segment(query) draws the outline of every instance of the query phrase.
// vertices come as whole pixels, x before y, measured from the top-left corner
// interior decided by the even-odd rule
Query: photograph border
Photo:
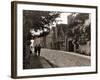
[[[98,46],[97,48],[98,43],[97,38],[98,40],[98,34],[97,29],[98,31],[97,27],[98,29],[97,23],[98,25],[98,20],[97,15],[98,17],[97,11],[98,13],[98,7],[96,6],[83,5],[79,5],[67,4],[63,4],[49,3],[34,2],[19,1],[12,1],[11,4],[11,77],[14,78],[24,78],[39,77],[46,77],[55,76],[59,76],[74,75],[89,74],[93,74],[98,73],[98,66],[97,68],[98,64],[98,58],[97,60],[98,56],[98,52],[97,54]],[[17,76],[17,4],[26,4],[31,5],[29,4],[40,5],[54,6],[67,7],[75,7],[79,8],[77,7],[82,8],[92,8],[96,10],[96,65],[95,63],[96,67],[96,71],[92,72],[84,72],[80,73],[82,72],[78,73],[70,73],[56,74],[44,75],[40,75],[26,76]]]

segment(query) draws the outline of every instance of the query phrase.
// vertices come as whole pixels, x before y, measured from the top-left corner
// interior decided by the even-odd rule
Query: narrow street
[[[35,56],[32,54],[31,54],[27,64],[26,64],[24,68],[27,69],[41,68],[45,68],[60,67],[72,67],[75,66],[73,67],[78,66],[90,66],[91,64],[90,56],[88,56],[84,55],[71,52],[62,51],[56,50],[45,49],[41,49],[41,53],[40,56]]]

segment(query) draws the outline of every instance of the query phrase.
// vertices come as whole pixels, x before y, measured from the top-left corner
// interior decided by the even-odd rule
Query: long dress
[[[34,53],[34,40],[31,40],[30,48],[32,52],[33,55]]]

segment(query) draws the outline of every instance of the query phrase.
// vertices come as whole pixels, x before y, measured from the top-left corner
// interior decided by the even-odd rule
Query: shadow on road
[[[32,69],[45,68],[53,68],[58,67],[58,66],[52,63],[47,59],[44,57],[40,56],[36,56],[30,55],[28,59],[24,61],[23,65],[23,69]]]

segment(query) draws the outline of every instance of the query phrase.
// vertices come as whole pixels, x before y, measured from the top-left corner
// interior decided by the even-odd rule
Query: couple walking
[[[40,38],[36,37],[34,40],[33,47],[34,45],[34,53],[36,56],[40,56],[41,48],[40,42]]]

